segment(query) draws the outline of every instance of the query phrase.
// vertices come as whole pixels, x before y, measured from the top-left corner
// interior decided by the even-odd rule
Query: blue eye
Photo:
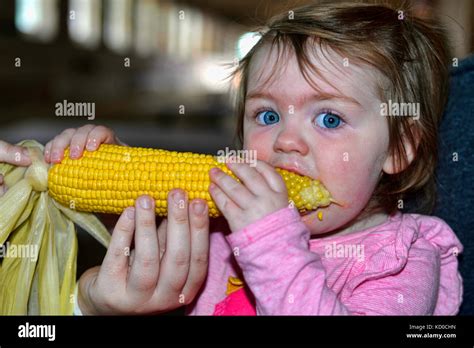
[[[332,128],[336,128],[341,124],[342,120],[339,116],[334,114],[330,112],[321,112],[316,118],[316,123],[322,128],[327,128],[331,129]]]
[[[278,114],[272,111],[262,111],[257,114],[256,119],[258,124],[265,125],[270,125],[279,122],[280,118]]]

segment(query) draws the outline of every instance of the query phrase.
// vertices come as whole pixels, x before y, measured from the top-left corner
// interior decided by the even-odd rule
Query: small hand
[[[210,193],[217,206],[227,220],[231,231],[235,232],[264,217],[288,205],[288,193],[284,182],[280,175],[273,167],[266,163],[261,161],[257,161],[257,165],[252,168],[249,164],[241,163],[227,163],[228,168],[240,179],[240,183],[228,175],[218,168],[213,168],[210,172],[211,185],[210,186]]]

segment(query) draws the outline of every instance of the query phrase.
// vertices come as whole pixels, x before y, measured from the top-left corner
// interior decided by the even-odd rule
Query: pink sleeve
[[[433,314],[437,303],[440,278],[440,258],[439,250],[430,242],[424,239],[417,241],[417,230],[394,234],[398,236],[388,243],[377,248],[375,253],[366,258],[363,272],[358,276],[353,274],[344,286],[344,290],[337,294],[327,286],[326,273],[320,255],[310,250],[309,245],[310,234],[296,210],[284,208],[236,233],[229,235],[227,239],[243,272],[245,280],[255,297],[257,314],[262,315],[403,315],[426,315]]]
[[[296,210],[288,208],[284,208],[227,237],[236,259],[242,270],[244,278],[256,299],[256,310],[258,315],[267,315],[348,314],[347,308],[337,299],[336,294],[327,287],[325,281],[326,275],[319,255],[310,251],[308,242],[310,235]]]

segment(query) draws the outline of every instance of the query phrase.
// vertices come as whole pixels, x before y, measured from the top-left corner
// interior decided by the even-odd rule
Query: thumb
[[[29,156],[27,148],[10,144],[0,140],[0,162],[4,162],[18,166],[26,166],[31,164],[31,160]]]
[[[91,268],[82,274],[77,284],[78,288],[77,299],[79,307],[83,315],[87,315],[100,314],[96,312],[96,307],[93,300],[90,295],[91,293],[91,287],[94,288],[97,280],[100,268],[99,265],[95,267]]]

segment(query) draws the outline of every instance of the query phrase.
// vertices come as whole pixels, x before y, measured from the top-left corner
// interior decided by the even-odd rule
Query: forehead
[[[349,57],[343,57],[329,47],[323,47],[308,40],[307,45],[312,45],[308,49],[308,58],[317,71],[313,71],[310,66],[306,68],[310,83],[305,78],[298,63],[298,59],[293,49],[286,46],[278,52],[277,48],[267,43],[256,52],[250,63],[247,88],[248,93],[263,92],[276,96],[282,96],[295,98],[302,97],[307,94],[313,94],[322,92],[328,94],[348,96],[358,100],[361,104],[369,103],[375,99],[379,99],[378,87],[382,81],[381,74],[374,68],[367,65],[358,64]],[[317,85],[318,91],[311,84]]]

